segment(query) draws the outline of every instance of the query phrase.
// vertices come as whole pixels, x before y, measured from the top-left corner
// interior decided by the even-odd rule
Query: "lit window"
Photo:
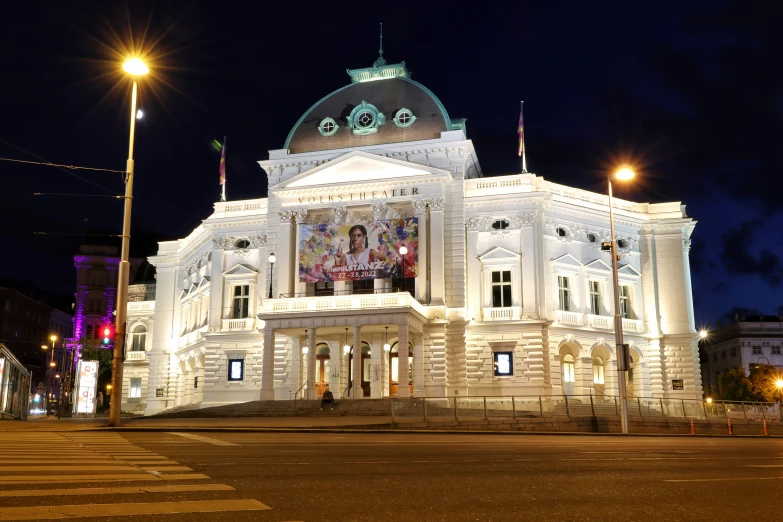
[[[492,274],[492,307],[512,307],[511,271],[509,271],[494,271]]]
[[[141,378],[130,378],[130,387],[129,398],[141,398],[141,394],[142,392],[141,388],[142,384],[141,382]]]
[[[249,314],[249,285],[238,285],[234,287],[232,318],[237,319],[247,318]]]
[[[134,328],[132,334],[131,351],[144,351],[146,342],[146,327],[143,325],[139,325]]]
[[[494,352],[493,356],[494,370],[494,376],[513,376],[513,352]]]
[[[244,359],[228,359],[228,381],[242,381],[244,377]]]
[[[620,314],[623,318],[627,318],[631,316],[630,295],[630,288],[627,286],[620,286]]]
[[[563,382],[568,383],[575,383],[575,372],[574,359],[572,355],[566,354],[563,358],[562,368],[563,372]]]
[[[604,371],[604,363],[602,357],[594,357],[593,360],[593,374],[594,384],[605,384]]]
[[[559,300],[559,309],[563,311],[570,311],[570,293],[569,278],[565,276],[558,276]]]
[[[596,281],[589,281],[590,298],[590,302],[591,314],[596,315],[600,315],[601,309],[600,305],[601,301],[600,287],[600,283]]]

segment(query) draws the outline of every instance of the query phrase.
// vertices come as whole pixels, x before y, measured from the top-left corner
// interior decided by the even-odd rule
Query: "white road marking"
[[[740,478],[720,478],[698,479],[669,479],[663,481],[665,482],[713,482],[732,481],[755,480],[770,480],[783,479],[783,477],[744,477]]]
[[[193,513],[267,510],[272,508],[254,499],[239,499],[235,500],[213,500],[116,504],[94,504],[72,505],[17,507],[0,508],[0,521],[44,519],[48,520],[95,517],[99,516],[104,517],[138,515],[153,515],[183,513]]]
[[[195,440],[201,442],[221,446],[238,446],[238,444],[233,443],[212,438],[194,434],[190,433],[172,432],[166,432],[167,434],[174,435]]]
[[[146,486],[127,486],[92,488],[22,490],[0,491],[0,497],[27,497],[60,496],[101,495],[118,494],[172,493],[179,492],[206,491],[235,491],[233,487],[223,484],[184,484],[182,485]]]

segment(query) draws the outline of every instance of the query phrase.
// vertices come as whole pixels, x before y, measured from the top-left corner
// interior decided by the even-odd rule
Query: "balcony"
[[[125,361],[129,362],[148,362],[148,356],[146,351],[130,351],[126,353]]]
[[[641,333],[643,330],[643,325],[641,320],[622,318],[623,331]]]
[[[576,312],[565,311],[561,310],[557,310],[556,313],[557,322],[562,325],[577,326],[584,326],[584,314]]]
[[[410,307],[424,315],[424,307],[407,292],[392,292],[394,293],[361,294],[318,296],[306,296],[284,297],[277,299],[268,299],[264,301],[263,314],[294,313],[332,311],[343,311]]]
[[[602,316],[598,315],[588,314],[587,319],[587,326],[599,329],[613,330],[613,318],[609,316]]]
[[[150,312],[154,312],[155,306],[155,301],[143,301],[139,302],[129,302],[127,311],[129,313]]]
[[[255,319],[251,317],[246,318],[238,319],[222,319],[221,327],[221,331],[227,332],[240,331],[250,331],[254,329],[255,323]]]
[[[498,321],[519,320],[520,316],[520,307],[491,307],[482,309],[482,317],[484,321]]]

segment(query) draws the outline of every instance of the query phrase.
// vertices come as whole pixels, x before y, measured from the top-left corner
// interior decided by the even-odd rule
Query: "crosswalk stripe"
[[[117,463],[113,464],[96,463],[88,465],[35,465],[13,466],[0,465],[0,472],[49,472],[70,473],[76,471],[131,471],[138,470],[138,468],[130,465]]]
[[[192,469],[186,466],[163,466],[157,465],[159,466],[142,466],[141,469],[145,471],[170,472],[177,471],[193,471]]]
[[[0,508],[0,521],[45,519],[49,520],[70,518],[103,517],[135,515],[152,515],[182,513],[224,512],[239,511],[252,511],[267,510],[271,508],[254,499],[239,499],[235,500],[211,500],[117,504],[105,504],[42,506]]]
[[[6,476],[0,479],[0,484],[32,484],[55,483],[84,482],[124,481],[137,481],[141,480],[154,481],[163,480],[161,476],[144,472],[132,474],[102,474],[80,475],[58,476],[48,476],[44,477],[36,476],[23,476],[10,478]]]
[[[234,491],[236,488],[223,484],[183,484],[179,485],[149,486],[126,486],[95,488],[55,489],[22,490],[0,491],[0,498],[5,497],[30,497],[53,496],[71,496],[94,495],[125,494],[165,493],[188,492],[219,491]]]
[[[167,432],[167,434],[174,435],[195,440],[197,441],[220,446],[237,446],[238,444],[233,443],[212,438],[198,435],[190,433],[172,432]]]

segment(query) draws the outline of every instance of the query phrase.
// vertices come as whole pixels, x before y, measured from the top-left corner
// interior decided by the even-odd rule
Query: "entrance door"
[[[361,377],[360,381],[363,392],[362,397],[371,397],[370,388],[370,373],[369,369],[371,356],[371,349],[368,343],[362,341],[361,366]],[[349,353],[349,362],[348,366],[349,378],[349,382],[353,383],[353,346]]]
[[[389,353],[389,366],[390,370],[389,375],[390,380],[389,387],[389,396],[396,397],[398,393],[399,383],[399,362],[398,343],[394,342]],[[413,370],[413,350],[412,345],[409,344],[408,355],[409,368],[408,383],[410,391],[410,396],[413,396],[412,372]]]
[[[330,357],[329,348],[326,344],[322,343],[317,345],[316,350],[316,382],[315,384],[318,396],[321,397],[329,386],[331,369],[330,366]]]
[[[575,391],[575,364],[574,357],[570,354],[563,355],[562,370],[563,391],[564,395],[574,395]]]

